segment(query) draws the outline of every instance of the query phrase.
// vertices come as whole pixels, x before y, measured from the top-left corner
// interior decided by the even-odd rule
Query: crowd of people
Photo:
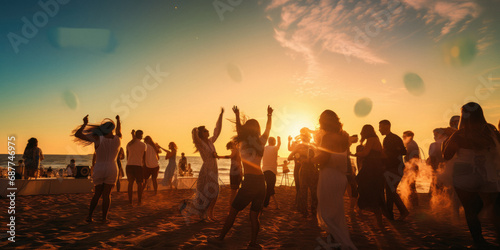
[[[416,178],[419,174],[419,166],[423,161],[412,131],[406,130],[401,137],[391,132],[391,122],[387,120],[379,121],[378,130],[384,138],[380,139],[372,125],[366,124],[361,128],[359,144],[353,154],[349,149],[358,142],[358,135],[351,136],[345,131],[338,115],[333,110],[326,110],[319,116],[319,130],[302,128],[298,137],[288,137],[289,156],[282,166],[288,172],[288,161],[294,161],[294,179],[296,190],[295,209],[305,217],[316,218],[318,223],[339,245],[341,249],[357,249],[350,237],[344,209],[344,196],[347,189],[361,216],[366,211],[372,213],[380,229],[384,231],[384,218],[395,221],[394,204],[399,211],[397,220],[403,220],[411,213],[411,207],[419,207],[419,201],[416,192]],[[203,161],[199,174],[194,196],[180,203],[180,213],[186,217],[197,216],[202,220],[217,221],[214,211],[219,193],[217,158],[231,159],[230,178],[231,196],[229,200],[231,205],[219,236],[207,240],[212,243],[220,244],[231,229],[239,212],[250,205],[251,233],[249,247],[258,247],[257,238],[260,228],[259,218],[263,210],[273,203],[275,209],[280,209],[278,195],[274,189],[278,172],[278,151],[281,146],[281,137],[270,137],[273,109],[269,106],[267,110],[267,121],[264,132],[256,119],[241,119],[238,107],[234,106],[236,133],[226,146],[231,153],[225,156],[219,156],[214,146],[222,130],[223,108],[220,113],[212,137],[205,125],[192,129],[193,142]],[[426,162],[432,169],[431,194],[445,194],[455,202],[452,213],[458,216],[458,206],[462,204],[475,247],[491,246],[483,237],[478,213],[484,208],[491,209],[491,221],[500,236],[500,134],[496,127],[486,122],[482,109],[477,103],[468,103],[462,107],[461,116],[452,117],[449,127],[433,129],[435,142],[429,146],[429,157]],[[114,121],[107,119],[100,124],[88,125],[88,115],[74,133],[77,142],[84,145],[95,145],[95,160],[92,176],[95,187],[87,221],[91,223],[93,212],[102,196],[103,221],[107,220],[112,187],[119,184],[119,176],[127,175],[129,202],[133,204],[133,184],[137,184],[137,204],[141,203],[146,180],[151,176],[155,194],[158,188],[157,179],[159,171],[158,161],[160,152],[165,151],[168,162],[162,184],[172,187],[175,181],[177,146],[171,141],[166,149],[162,147],[149,136],[143,137],[143,130],[131,131],[132,138],[124,151],[121,147],[121,128],[119,116]],[[24,163],[27,175],[31,175],[43,156],[35,138],[31,138],[25,150]],[[397,191],[401,181],[405,177],[411,176],[408,184],[410,210],[405,204]],[[191,175],[192,171],[183,152],[178,167],[178,175]],[[444,179],[444,173],[452,169],[451,182]],[[124,172],[121,167],[121,161],[125,157],[127,162]],[[74,161],[68,167],[68,172],[74,173]],[[350,157],[356,157],[356,169]]]

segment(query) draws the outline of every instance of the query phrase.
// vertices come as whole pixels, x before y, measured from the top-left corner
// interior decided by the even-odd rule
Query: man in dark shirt
[[[386,135],[383,141],[383,148],[385,156],[384,161],[386,170],[384,176],[386,180],[385,191],[386,195],[387,213],[386,215],[389,220],[394,220],[393,205],[395,204],[400,212],[400,220],[403,220],[409,213],[406,207],[397,192],[397,188],[404,173],[404,164],[402,156],[406,154],[406,150],[401,138],[391,132],[391,123],[387,120],[383,120],[379,122],[379,130],[382,135]]]

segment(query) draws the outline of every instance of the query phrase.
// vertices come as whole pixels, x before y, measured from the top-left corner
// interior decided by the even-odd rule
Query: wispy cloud
[[[387,63],[384,59],[369,48],[365,43],[363,31],[364,27],[359,27],[359,31],[353,28],[358,21],[368,19],[381,25],[378,19],[373,18],[376,12],[376,8],[372,8],[368,3],[359,2],[355,3],[351,1],[344,0],[336,1],[329,0],[311,1],[296,1],[276,0],[271,2],[266,9],[271,20],[275,22],[275,39],[281,43],[281,45],[303,55],[311,70],[317,66],[316,59],[319,54],[326,51],[360,59],[368,63],[374,64]]]
[[[449,33],[452,29],[457,28],[457,31],[463,31],[471,21],[479,16],[480,12],[480,7],[475,1],[453,0],[412,0],[403,0],[406,5],[417,10],[424,12],[423,18],[427,25],[438,25],[442,26],[439,37],[441,37]]]

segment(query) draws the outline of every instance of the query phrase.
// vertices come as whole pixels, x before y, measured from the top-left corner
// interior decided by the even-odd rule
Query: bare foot
[[[92,217],[90,216],[89,216],[84,220],[88,223],[92,223],[93,221]]]
[[[409,212],[408,212],[401,214],[401,215],[398,220],[401,221],[403,221],[409,214]]]

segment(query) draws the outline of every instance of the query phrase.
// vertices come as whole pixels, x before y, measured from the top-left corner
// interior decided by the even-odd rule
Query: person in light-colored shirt
[[[126,151],[127,162],[126,169],[126,173],[128,181],[128,193],[129,203],[133,205],[133,186],[135,180],[137,186],[138,204],[141,205],[143,186],[143,166],[145,166],[146,150],[147,148],[145,143],[141,141],[143,136],[143,130],[132,130],[132,140],[127,144]]]
[[[276,181],[278,161],[278,151],[281,145],[281,140],[278,135],[277,140],[278,142],[276,146],[276,139],[273,137],[269,137],[268,141],[269,145],[264,148],[264,152],[262,160],[263,161],[262,168],[263,174],[264,174],[267,186],[266,195],[264,202],[264,207],[268,207],[271,197],[275,204],[275,208],[279,210],[279,205],[276,199],[275,194],[275,189],[274,191]]]

